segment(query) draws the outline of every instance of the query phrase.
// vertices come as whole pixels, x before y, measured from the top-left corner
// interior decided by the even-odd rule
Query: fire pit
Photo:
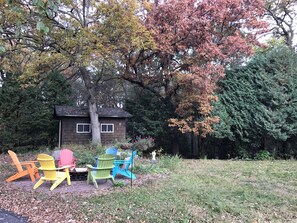
[[[68,173],[70,173],[71,181],[83,181],[87,180],[88,170],[87,168],[75,168]]]

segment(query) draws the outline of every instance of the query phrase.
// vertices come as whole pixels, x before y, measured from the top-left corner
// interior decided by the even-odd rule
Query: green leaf
[[[46,33],[50,32],[49,31],[49,27],[45,26],[44,27],[43,32]]]
[[[47,33],[49,32],[49,27],[45,26],[43,22],[42,21],[38,21],[40,22],[37,22],[36,28],[38,28],[36,29],[42,32]]]
[[[43,9],[45,5],[43,1],[44,0],[37,0],[37,2],[36,2],[38,7]]]
[[[50,17],[51,15],[51,13],[49,9],[47,7],[46,12],[47,16]]]
[[[37,22],[36,28],[38,29],[36,30],[42,31],[44,28],[45,27],[43,22],[42,21],[38,21],[40,22]]]
[[[16,38],[20,37],[20,29],[17,29],[15,32],[15,37],[18,37]]]
[[[57,11],[57,7],[55,3],[52,1],[47,2],[49,3],[49,8],[55,12]]]
[[[39,0],[32,0],[32,3],[35,7],[37,5],[38,1]]]
[[[6,51],[5,47],[0,45],[0,53],[4,53]]]

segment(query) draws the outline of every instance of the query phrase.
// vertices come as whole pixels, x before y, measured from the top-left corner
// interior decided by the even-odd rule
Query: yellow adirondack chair
[[[19,160],[17,156],[13,151],[9,150],[8,149],[8,154],[9,154],[12,160],[14,166],[15,165],[16,167],[18,172],[12,176],[7,179],[6,178],[6,182],[10,182],[25,176],[28,175],[30,176],[32,182],[35,182],[35,177],[38,178],[40,178],[37,167],[36,168],[35,162],[37,162],[38,161],[33,161],[19,162]],[[26,168],[24,171],[23,166],[26,166]]]
[[[51,191],[55,189],[59,184],[67,178],[68,185],[71,185],[69,170],[70,166],[65,166],[60,168],[56,168],[55,165],[54,159],[52,156],[45,154],[39,154],[37,157],[38,162],[39,162],[41,167],[38,169],[43,171],[44,176],[40,178],[40,180],[35,184],[34,189],[38,188],[40,185],[46,181],[49,181],[54,182],[52,186],[50,188]],[[58,172],[60,171],[57,170],[64,170],[65,168],[65,171]]]

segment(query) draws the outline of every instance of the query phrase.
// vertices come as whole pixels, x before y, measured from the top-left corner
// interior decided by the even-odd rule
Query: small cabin
[[[88,107],[62,106],[55,106],[55,116],[59,121],[59,147],[68,144],[87,144],[91,142],[92,138],[91,129],[91,125]],[[98,108],[98,113],[100,125],[101,141],[103,145],[111,144],[116,141],[120,141],[126,138],[126,124],[127,118],[131,117],[132,115],[120,108]]]

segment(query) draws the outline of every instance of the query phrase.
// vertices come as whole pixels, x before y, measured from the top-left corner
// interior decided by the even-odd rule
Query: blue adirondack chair
[[[105,153],[108,154],[110,154],[114,156],[115,157],[116,157],[118,150],[118,148],[114,147],[109,147],[111,148],[106,149]],[[94,166],[97,167],[98,165],[98,157],[95,157],[95,161],[96,159],[95,164]]]
[[[111,148],[106,149],[106,154],[111,154],[115,156],[116,157],[118,150],[118,148],[114,147],[109,147]]]
[[[133,162],[133,160],[137,153],[137,150],[134,150],[129,160],[114,160],[114,164],[115,166],[112,171],[113,178],[114,177],[118,174],[132,179],[132,180],[136,179],[136,177],[129,169]]]

